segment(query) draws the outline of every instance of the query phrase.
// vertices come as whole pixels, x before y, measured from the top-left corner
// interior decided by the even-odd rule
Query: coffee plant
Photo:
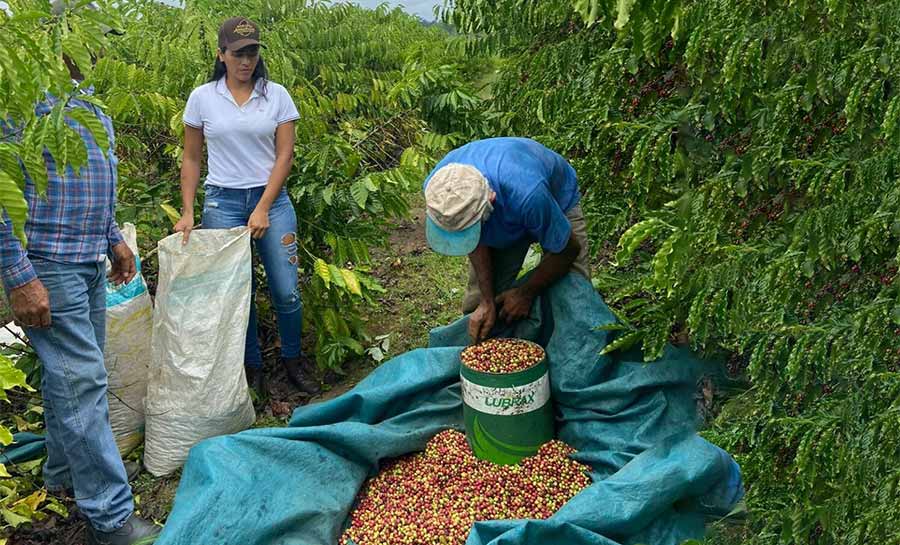
[[[63,59],[64,54],[82,71],[89,72],[92,58],[106,43],[99,25],[120,26],[115,14],[108,11],[90,11],[79,16],[50,17],[50,1],[10,0],[8,10],[0,9],[0,31],[5,36],[0,45],[0,157],[0,205],[4,213],[4,221],[11,221],[15,235],[25,242],[24,226],[27,208],[23,193],[26,175],[33,180],[38,191],[43,193],[47,183],[47,175],[42,156],[44,148],[59,162],[77,168],[87,161],[86,151],[78,134],[64,122],[65,102],[59,101],[48,115],[40,117],[35,116],[35,104],[49,94],[60,97],[72,92],[72,81]],[[98,142],[106,142],[105,131],[101,123],[86,112],[75,111],[67,113],[93,132]]]
[[[744,470],[752,518],[733,540],[742,543],[900,543],[900,281],[897,277],[900,236],[900,92],[900,1],[841,2],[830,0],[454,0],[444,17],[466,33],[468,51],[499,53],[504,59],[490,106],[494,133],[532,136],[569,157],[579,173],[599,271],[595,282],[622,320],[599,327],[621,331],[609,351],[640,345],[648,362],[657,358],[668,340],[685,341],[709,354],[727,356],[729,371],[746,379],[746,389],[730,398],[705,434],[735,455]]]
[[[316,352],[321,366],[338,367],[352,354],[363,354],[367,335],[357,312],[361,305],[370,304],[382,289],[371,275],[370,246],[385,243],[388,222],[407,213],[407,194],[416,190],[434,159],[471,135],[485,130],[480,101],[469,84],[483,69],[442,30],[427,27],[404,13],[384,7],[371,11],[349,5],[333,6],[305,0],[189,0],[182,10],[148,0],[119,3],[97,1],[98,10],[73,9],[52,16],[49,0],[9,0],[0,11],[0,186],[0,208],[23,243],[27,209],[23,194],[27,175],[42,195],[48,182],[42,154],[46,149],[59,163],[78,168],[85,160],[84,144],[66,122],[67,117],[92,129],[98,142],[107,141],[101,125],[77,109],[66,109],[64,100],[47,116],[36,118],[33,106],[47,96],[68,97],[74,88],[65,57],[85,76],[81,88],[95,90],[91,98],[114,118],[119,169],[118,220],[136,223],[143,257],[143,272],[152,287],[155,283],[154,244],[169,233],[180,202],[178,183],[183,130],[181,115],[190,90],[206,81],[213,66],[218,25],[230,15],[244,15],[261,23],[267,48],[262,52],[272,80],[287,87],[299,109],[294,167],[286,185],[297,211],[305,315],[316,335]],[[45,510],[65,511],[64,507],[39,488],[40,462],[0,467],[0,545],[9,529],[42,517]],[[7,405],[4,390],[27,387],[22,370],[0,357],[0,445],[11,442],[10,428],[19,429],[34,417],[24,403]],[[105,36],[100,25],[122,31]]]
[[[42,460],[35,461],[18,464],[4,463],[0,462],[0,545],[6,544],[5,535],[21,525],[46,518],[50,511],[66,516],[67,512],[65,506],[42,489],[36,487]],[[33,405],[26,411],[16,411],[13,405],[22,406],[20,398],[27,398],[34,389],[29,385],[28,374],[19,367],[28,362],[28,357],[18,357],[16,362],[5,354],[0,354],[0,450],[13,442],[13,431],[31,431],[42,428],[40,422],[34,422],[42,411],[40,405]]]
[[[41,192],[47,183],[40,152],[46,147],[58,161],[79,167],[85,151],[76,134],[63,123],[64,114],[94,129],[95,122],[75,110],[64,110],[62,101],[49,116],[35,118],[33,105],[48,93],[65,97],[73,88],[63,57],[72,59],[87,79],[81,86],[95,88],[94,98],[114,119],[120,165],[118,220],[135,222],[146,255],[171,229],[170,220],[180,206],[178,186],[182,134],[181,114],[189,92],[207,79],[214,63],[218,24],[229,14],[241,14],[260,22],[267,47],[262,53],[273,80],[287,87],[300,110],[294,168],[286,184],[301,221],[298,235],[306,316],[317,336],[316,351],[321,365],[336,368],[351,354],[363,354],[366,335],[356,308],[371,302],[381,289],[370,273],[369,246],[384,243],[387,221],[407,214],[406,196],[417,187],[436,157],[471,134],[485,130],[480,100],[467,83],[480,68],[443,30],[427,27],[401,11],[380,7],[374,12],[350,5],[329,6],[316,1],[294,0],[192,0],[182,10],[147,0],[112,5],[101,1],[97,11],[81,9],[51,17],[48,0],[14,0],[0,15],[0,29],[10,37],[0,47],[0,119],[7,120],[0,145],[0,203],[22,240],[26,209],[22,193],[26,172]],[[104,37],[100,23],[124,32]],[[153,284],[153,259],[145,271]]]
[[[119,217],[132,220],[155,241],[168,227],[158,205],[178,207],[177,185],[182,133],[181,114],[190,89],[206,81],[213,64],[218,26],[225,14],[239,13],[260,22],[267,47],[262,53],[273,80],[287,87],[299,109],[294,171],[285,183],[297,209],[299,251],[305,280],[302,286],[307,319],[317,334],[316,352],[321,365],[336,368],[351,354],[363,354],[366,334],[356,308],[371,301],[382,290],[370,274],[369,246],[384,243],[387,221],[407,214],[406,195],[415,190],[435,158],[454,143],[481,129],[480,101],[466,83],[477,66],[437,28],[427,28],[405,13],[384,7],[371,11],[349,5],[331,6],[299,0],[270,0],[254,2],[195,0],[178,11],[151,1],[130,2],[123,9],[128,28],[96,66],[94,76],[99,93],[107,102],[118,128],[124,154]]]

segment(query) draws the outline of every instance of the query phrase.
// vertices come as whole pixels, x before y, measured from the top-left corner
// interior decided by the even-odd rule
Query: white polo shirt
[[[285,87],[271,81],[267,82],[265,97],[261,93],[261,82],[257,82],[249,100],[240,107],[230,93],[224,77],[217,81],[207,83],[193,90],[187,102],[183,118],[184,124],[202,130],[207,143],[208,165],[207,184],[226,188],[245,189],[266,185],[275,163],[275,134],[277,127],[283,123],[299,119],[298,111]]]

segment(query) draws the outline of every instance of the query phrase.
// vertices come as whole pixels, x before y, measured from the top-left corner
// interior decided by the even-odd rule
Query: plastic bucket
[[[465,429],[468,442],[476,457],[503,465],[515,464],[524,458],[536,454],[541,445],[554,438],[554,419],[546,354],[543,359],[528,369],[508,374],[486,373],[474,370],[461,363],[460,372]]]

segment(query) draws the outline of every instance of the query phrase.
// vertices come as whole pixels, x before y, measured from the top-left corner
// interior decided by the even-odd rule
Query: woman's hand
[[[193,215],[188,215],[184,214],[186,215],[182,215],[181,219],[175,224],[174,229],[175,232],[181,232],[183,235],[183,244],[187,244],[190,234],[194,226],[194,222]]]
[[[251,215],[248,222],[248,228],[250,231],[252,238],[257,239],[262,238],[270,226],[268,211],[257,207]]]

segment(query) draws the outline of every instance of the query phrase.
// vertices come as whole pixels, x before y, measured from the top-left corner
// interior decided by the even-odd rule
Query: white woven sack
[[[136,232],[134,224],[126,223],[121,230],[126,242],[136,257],[137,275],[128,283],[116,287],[108,282],[106,300],[106,338],[104,350],[104,360],[108,375],[108,397],[110,421],[114,437],[121,455],[125,455],[142,443],[144,429],[144,401],[147,389],[147,379],[151,356],[152,302],[141,272],[141,264],[136,239]]]
[[[186,459],[190,448],[203,439],[245,430],[255,421],[255,415],[244,373],[243,358],[251,295],[251,256],[249,231],[244,227],[227,230],[202,229],[191,232],[188,244],[182,245],[182,234],[176,233],[159,242],[159,277],[153,321],[152,351],[153,355],[146,402],[146,438],[144,463],[149,472],[157,476],[166,475],[180,468]]]

